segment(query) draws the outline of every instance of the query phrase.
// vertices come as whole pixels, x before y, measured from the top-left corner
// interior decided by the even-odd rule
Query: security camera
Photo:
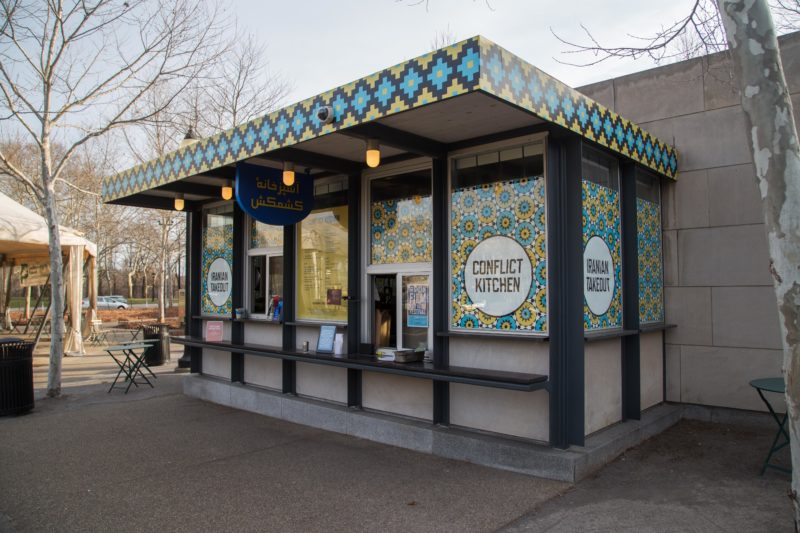
[[[316,109],[316,118],[323,124],[331,124],[334,120],[334,111],[332,107],[327,106],[323,106]]]

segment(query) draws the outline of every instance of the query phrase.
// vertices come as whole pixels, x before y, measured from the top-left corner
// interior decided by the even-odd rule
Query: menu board
[[[332,325],[322,325],[320,329],[316,351],[318,353],[333,353],[336,334],[336,326]]]
[[[348,253],[347,230],[347,207],[341,206],[312,212],[300,225],[300,240],[298,254],[298,297],[297,318],[326,321],[347,321]]]

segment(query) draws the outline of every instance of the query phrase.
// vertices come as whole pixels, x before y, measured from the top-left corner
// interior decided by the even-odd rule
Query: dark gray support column
[[[550,367],[549,374],[550,442],[553,447],[563,448],[584,443],[584,350],[583,305],[581,157],[581,141],[575,134],[553,135],[548,139],[546,172],[547,212],[548,301]]]
[[[194,337],[203,337],[203,327],[202,320],[198,318],[201,314],[201,279],[200,281],[202,258],[202,235],[203,215],[202,211],[196,210],[187,213],[187,263],[186,300],[187,306],[185,310],[188,329],[187,334]],[[190,372],[195,373],[202,373],[202,349],[196,347],[188,348],[190,359]]]
[[[235,318],[235,308],[244,307],[245,264],[244,260],[246,215],[235,201],[233,207],[233,246],[232,285],[232,313],[231,318]],[[231,352],[231,382],[244,382],[244,354],[239,352]],[[234,321],[231,325],[231,343],[244,343],[244,322]]]
[[[284,226],[283,263],[284,269],[283,288],[284,292],[283,297],[282,347],[286,350],[296,350],[296,333],[294,324],[295,318],[296,257],[296,225]],[[283,379],[282,392],[286,394],[296,394],[296,362],[283,359]]]
[[[639,330],[638,239],[636,196],[636,172],[634,163],[626,162],[621,165],[620,172],[621,213],[622,233],[622,272],[623,328],[627,330]],[[640,389],[641,385],[640,374],[640,338],[638,334],[622,337],[622,420],[632,419],[639,420],[641,411]]]
[[[361,334],[360,330],[362,301],[360,288],[361,277],[360,230],[360,209],[361,187],[362,182],[360,174],[351,174],[348,178],[348,309],[347,352],[351,354],[358,353],[361,339]],[[347,375],[348,397],[347,403],[349,407],[360,408],[362,403],[362,370],[348,369]]]
[[[437,333],[448,331],[448,319],[451,302],[449,294],[450,282],[448,276],[449,252],[448,215],[450,198],[447,183],[447,160],[445,156],[433,159],[432,164],[433,253],[432,270],[433,332],[434,331],[433,343],[434,365],[441,367],[449,367],[449,338]],[[450,425],[449,393],[449,382],[433,381],[433,424]]]
[[[185,233],[185,248],[184,253],[185,263],[184,274],[185,278],[184,283],[184,336],[192,336],[191,318],[191,300],[192,294],[189,269],[192,262],[192,241],[190,231],[190,226],[191,212],[186,212],[185,217],[185,222],[186,226]],[[178,368],[191,368],[191,356],[192,348],[188,346],[184,346],[184,353],[178,361]]]

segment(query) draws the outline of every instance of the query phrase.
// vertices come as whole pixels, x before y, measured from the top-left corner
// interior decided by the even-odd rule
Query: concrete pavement
[[[157,387],[107,394],[107,383],[115,372],[111,360],[101,355],[65,359],[64,396],[57,400],[43,398],[43,388],[37,389],[37,406],[30,415],[0,419],[0,531],[81,531],[118,530],[213,531],[486,531],[506,528],[511,531],[791,531],[791,512],[787,496],[788,476],[771,472],[761,479],[757,471],[774,433],[765,422],[746,428],[686,421],[633,450],[592,477],[574,486],[426,455],[293,424],[192,399],[180,394],[183,374],[175,373],[173,364],[158,368]],[[47,359],[36,357],[37,384],[42,384]]]

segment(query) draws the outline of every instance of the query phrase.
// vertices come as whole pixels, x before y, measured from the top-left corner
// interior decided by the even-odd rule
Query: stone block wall
[[[673,142],[679,153],[679,174],[677,182],[662,184],[662,208],[665,275],[666,322],[678,325],[666,333],[667,400],[672,401],[764,411],[764,406],[748,382],[759,377],[780,376],[782,356],[777,306],[768,269],[769,259],[760,198],[747,141],[747,132],[732,67],[724,53],[676,63],[591,85],[578,89],[664,140]],[[783,63],[797,119],[800,106],[800,31],[780,38]]]

